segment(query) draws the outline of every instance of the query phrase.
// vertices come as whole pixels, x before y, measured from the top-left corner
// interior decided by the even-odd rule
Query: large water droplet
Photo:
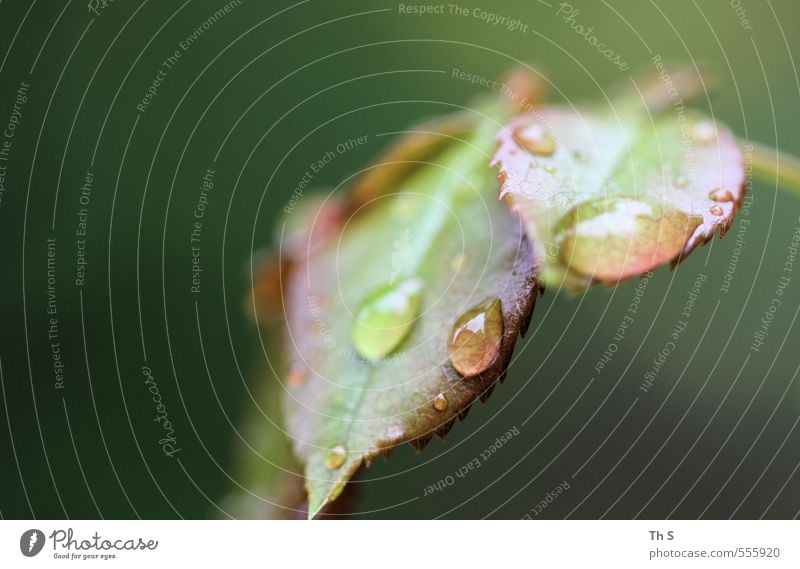
[[[362,303],[356,314],[351,336],[354,347],[361,356],[370,360],[377,360],[394,351],[408,335],[419,312],[423,282],[419,279],[413,278],[379,288],[367,297]]]
[[[335,470],[342,466],[346,460],[346,455],[347,455],[345,447],[341,445],[337,445],[328,451],[325,458],[325,466],[330,470]]]
[[[443,393],[439,393],[434,397],[433,402],[433,406],[437,411],[442,412],[446,410],[449,403],[446,397]]]
[[[724,188],[720,188],[711,192],[710,199],[717,202],[727,202],[735,200],[733,194],[729,189]]]
[[[676,258],[681,252],[689,237],[703,220],[700,216],[686,214],[665,203],[648,198],[604,197],[583,202],[568,212],[559,223],[556,237],[559,244],[562,261],[573,271],[599,281],[614,283],[629,277],[638,275]]]
[[[496,359],[500,350],[503,334],[503,319],[500,299],[492,298],[473,307],[458,318],[452,329],[449,341],[449,358],[454,368],[461,374],[465,376],[477,375],[487,369]]]
[[[555,152],[556,147],[556,143],[554,139],[540,123],[533,123],[519,129],[515,132],[515,136],[520,142],[523,147],[530,152],[538,155],[549,156]]]

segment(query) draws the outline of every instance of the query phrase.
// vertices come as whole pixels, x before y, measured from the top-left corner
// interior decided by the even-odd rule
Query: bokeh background
[[[333,188],[379,154],[393,132],[472,100],[486,89],[451,77],[454,68],[494,78],[519,61],[528,61],[551,79],[553,101],[602,100],[605,87],[626,82],[637,71],[652,72],[654,54],[677,64],[704,65],[716,88],[694,103],[748,138],[800,155],[800,84],[795,60],[800,54],[800,5],[792,0],[572,1],[575,19],[629,63],[627,72],[612,64],[563,19],[558,2],[459,0],[459,6],[517,19],[527,28],[511,30],[474,16],[401,15],[397,1],[236,1],[210,27],[201,26],[226,4],[221,0],[88,3],[3,0],[0,4],[0,125],[19,118],[8,152],[0,212],[1,309],[0,514],[5,518],[192,518],[265,515],[263,498],[274,480],[293,468],[283,445],[264,434],[278,418],[274,396],[263,386],[275,380],[256,328],[243,307],[254,253],[273,242],[276,220],[310,161],[347,139],[369,134],[369,143],[339,155],[316,176],[312,185]],[[699,250],[673,272],[662,267],[648,283],[635,322],[601,374],[594,371],[636,293],[636,281],[575,296],[545,294],[503,386],[452,430],[446,442],[434,440],[420,456],[407,447],[360,475],[352,511],[359,517],[646,518],[794,518],[800,509],[799,348],[800,273],[788,283],[760,350],[750,347],[775,294],[800,216],[800,199],[770,180],[754,180],[746,227],[737,221],[727,238]],[[639,388],[677,320],[698,272],[707,276],[688,325],[653,386],[645,394]],[[200,237],[201,291],[192,293],[192,232],[202,181],[209,169],[215,170]],[[513,426],[520,431],[479,469],[429,497],[424,490],[458,471]],[[164,433],[142,366],[149,368],[174,433],[174,456],[165,455]],[[85,208],[85,282],[75,285],[80,209]],[[61,384],[52,368],[54,342],[64,365]],[[137,106],[158,77],[156,94],[142,112]],[[565,484],[570,486],[536,514],[535,506]],[[87,203],[81,203],[87,170],[94,176]],[[732,264],[735,270],[727,293],[720,290]],[[58,337],[47,334],[55,317]]]

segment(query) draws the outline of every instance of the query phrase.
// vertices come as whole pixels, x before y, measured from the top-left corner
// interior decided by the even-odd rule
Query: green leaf
[[[507,367],[516,339],[528,323],[538,291],[531,249],[521,225],[496,198],[497,184],[487,163],[494,148],[494,136],[501,123],[483,118],[466,140],[451,142],[437,154],[418,157],[425,163],[403,177],[395,168],[386,178],[391,186],[371,189],[373,196],[347,221],[340,236],[307,258],[290,276],[286,292],[289,346],[294,356],[291,369],[303,368],[303,381],[286,382],[284,399],[288,426],[297,456],[304,465],[310,518],[337,496],[359,467],[407,441],[420,450],[435,433],[443,437],[478,397],[487,397]],[[472,338],[451,346],[454,326],[463,325],[463,314],[473,314]],[[494,308],[483,318],[477,313],[488,300]],[[454,358],[467,376],[455,370],[449,357]]]
[[[744,167],[742,153],[732,133],[723,125],[694,112],[664,112],[652,117],[647,111],[631,112],[632,102],[627,99],[614,107],[625,111],[621,114],[554,106],[542,108],[532,115],[515,118],[500,132],[494,162],[500,166],[501,196],[519,214],[535,247],[536,261],[542,265],[541,279],[546,285],[581,290],[596,282],[613,284],[666,263],[677,263],[698,246],[709,241],[718,230],[725,234],[744,195]]]

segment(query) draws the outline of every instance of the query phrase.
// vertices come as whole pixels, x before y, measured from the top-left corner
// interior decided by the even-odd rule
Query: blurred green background
[[[800,155],[800,83],[793,58],[800,54],[800,5],[793,1],[572,1],[572,24],[557,3],[460,1],[468,16],[401,14],[396,1],[233,1],[225,15],[203,28],[225,1],[113,2],[93,13],[84,3],[5,0],[0,5],[0,123],[20,119],[11,139],[0,209],[0,241],[3,260],[0,419],[0,513],[5,518],[186,518],[225,517],[236,480],[254,488],[276,468],[247,458],[259,429],[235,430],[257,411],[251,396],[268,375],[257,332],[243,308],[253,251],[272,242],[275,222],[310,161],[346,139],[369,134],[370,143],[340,155],[314,178],[313,185],[334,187],[363,167],[390,141],[375,134],[397,131],[468,102],[485,89],[451,77],[454,68],[494,78],[519,61],[530,61],[551,79],[553,100],[603,100],[603,90],[640,70],[651,72],[653,54],[672,62],[704,65],[715,79],[716,90],[695,104],[731,126],[738,134]],[[800,200],[768,182],[755,181],[746,227],[737,221],[727,238],[697,251],[674,272],[661,268],[649,282],[637,317],[607,368],[593,372],[636,292],[636,281],[575,296],[545,294],[504,385],[451,432],[446,443],[436,440],[419,456],[407,447],[360,475],[355,510],[362,517],[690,517],[796,517],[800,508],[800,456],[797,310],[800,305],[800,275],[788,284],[760,351],[749,349],[777,287],[800,214]],[[708,275],[689,325],[651,390],[638,390],[676,322],[698,272]],[[481,468],[429,498],[424,488],[455,472],[515,425],[521,431]],[[215,170],[200,237],[201,291],[193,294],[191,232],[206,170]],[[150,368],[180,451],[167,457],[158,441],[166,434],[142,373]],[[618,53],[632,68],[621,72],[571,27],[580,24]],[[86,208],[85,283],[76,286],[80,209]],[[512,31],[474,15],[474,8],[519,20],[526,28]],[[570,487],[536,516],[532,509],[565,480]],[[53,373],[54,342],[64,363],[62,388]],[[87,170],[94,176],[88,203],[80,202]],[[136,107],[157,79],[156,93],[143,112]],[[735,267],[729,290],[720,291],[731,263]],[[58,338],[47,335],[56,317]]]

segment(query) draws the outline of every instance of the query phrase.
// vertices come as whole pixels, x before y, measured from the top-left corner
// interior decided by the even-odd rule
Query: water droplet
[[[544,166],[544,170],[549,173],[554,173],[557,171],[556,167],[550,164],[548,164]]]
[[[459,317],[453,327],[449,341],[449,358],[454,368],[461,374],[465,376],[477,375],[487,369],[495,360],[499,353],[503,335],[503,319],[500,299],[492,298],[473,307]]]
[[[674,185],[679,188],[683,188],[687,187],[688,183],[688,179],[684,176],[680,176],[675,179]]]
[[[556,234],[556,240],[560,245],[561,260],[570,270],[599,281],[613,283],[642,273],[674,259],[679,255],[690,236],[702,221],[699,216],[686,214],[665,203],[649,198],[636,199],[625,197],[602,197],[584,202],[571,209],[560,221]]]
[[[710,208],[710,213],[711,213],[716,216],[720,216],[723,214],[723,210],[721,206],[715,205]]]
[[[573,155],[578,162],[583,162],[585,163],[590,161],[590,155],[582,150],[577,150],[577,149],[573,151]]]
[[[523,147],[530,152],[538,155],[549,156],[555,152],[556,146],[556,142],[541,124],[537,123],[533,123],[519,129],[515,132],[515,136],[520,142]]]
[[[345,447],[341,445],[337,445],[328,451],[325,458],[325,466],[330,470],[335,470],[342,466],[346,460],[347,453]]]
[[[463,253],[459,253],[453,257],[450,263],[450,267],[453,272],[458,272],[463,268],[465,257]]]
[[[710,199],[717,202],[727,202],[735,200],[733,194],[729,189],[721,188],[712,191],[710,195]]]
[[[291,389],[299,389],[305,382],[307,375],[307,370],[305,366],[299,362],[295,362],[290,369],[286,381],[287,386]]]
[[[446,410],[448,406],[448,401],[446,397],[443,393],[439,393],[434,397],[433,402],[434,407],[437,411],[442,412]]]
[[[398,222],[403,223],[410,221],[418,217],[426,204],[424,198],[419,194],[405,191],[397,194],[394,199],[390,211],[391,216]]]
[[[412,278],[378,288],[363,301],[356,314],[351,336],[356,351],[363,357],[370,360],[377,360],[394,351],[408,335],[419,312],[423,284],[420,279]]]
[[[707,121],[702,121],[694,125],[691,131],[691,137],[694,142],[698,144],[707,145],[714,143],[716,140],[716,130],[715,125]]]

